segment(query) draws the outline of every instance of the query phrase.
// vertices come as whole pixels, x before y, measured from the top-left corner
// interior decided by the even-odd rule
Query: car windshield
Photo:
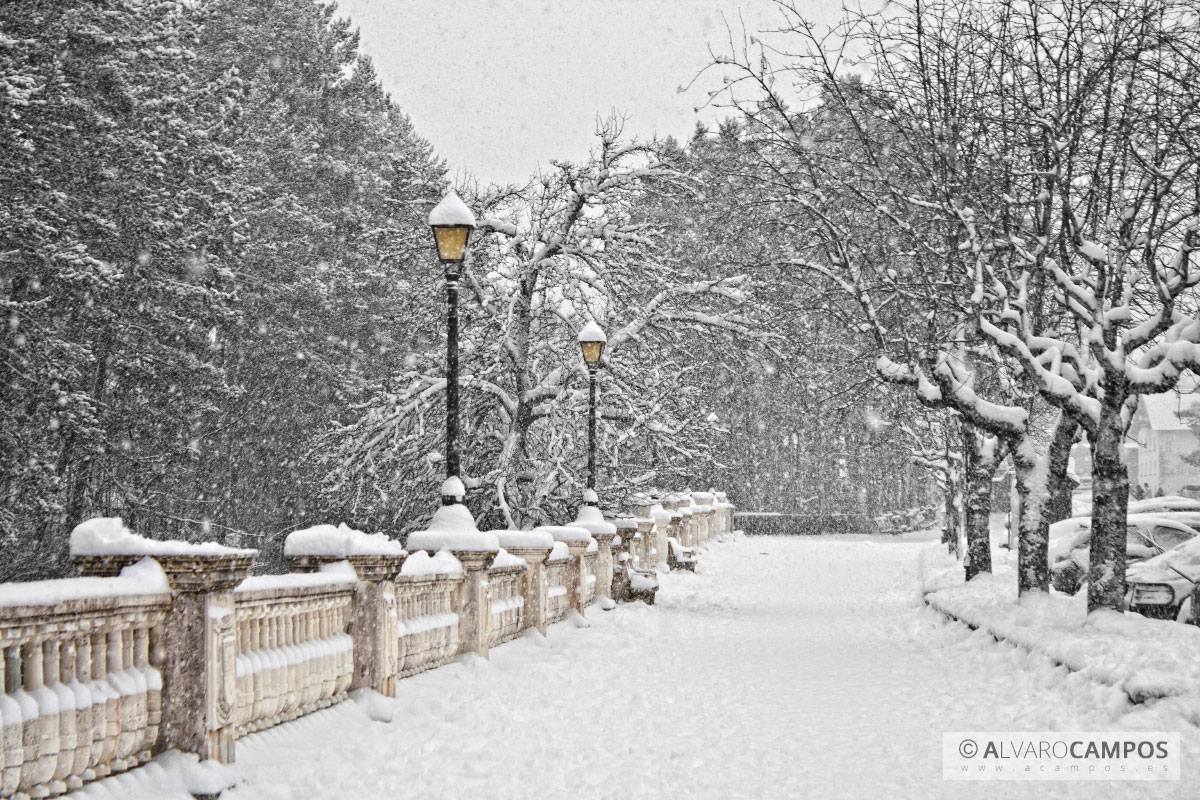
[[[1155,527],[1151,533],[1151,536],[1156,544],[1164,550],[1169,550],[1190,539],[1194,538],[1192,534],[1182,529],[1159,525]]]
[[[1170,550],[1144,562],[1147,567],[1158,566],[1166,567],[1173,566],[1192,578],[1200,577],[1200,537],[1188,539]]]

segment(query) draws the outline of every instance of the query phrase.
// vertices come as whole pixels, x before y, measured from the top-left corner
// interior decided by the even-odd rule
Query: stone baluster
[[[505,548],[510,554],[522,558],[528,566],[521,578],[521,591],[524,603],[524,614],[523,623],[526,628],[535,628],[544,635],[547,629],[547,595],[546,562],[552,548],[547,546],[513,546]]]
[[[72,790],[82,786],[84,780],[90,780],[89,765],[93,732],[91,695],[86,686],[90,679],[90,653],[81,653],[86,643],[90,651],[90,641],[87,635],[76,629],[71,637],[62,643],[60,655],[60,671],[62,684],[73,695],[75,747],[71,757],[68,777],[66,781],[67,788]]]
[[[16,793],[20,784],[21,770],[24,759],[24,749],[22,739],[22,724],[24,716],[21,706],[14,697],[10,696],[13,692],[13,683],[19,676],[9,669],[8,647],[0,647],[0,796],[8,797]]]
[[[573,540],[565,542],[569,552],[569,558],[566,581],[567,592],[570,608],[581,615],[585,614],[587,599],[586,577],[587,573],[583,560],[590,543],[588,540],[581,541]]]
[[[321,638],[324,643],[324,663],[321,688],[322,703],[326,706],[330,705],[336,692],[338,673],[339,657],[333,627],[333,604],[330,600],[321,604],[318,612],[319,628]]]
[[[61,641],[57,638],[50,638],[42,643],[43,653],[43,680],[47,691],[56,696],[58,711],[58,757],[49,787],[50,793],[56,795],[65,793],[68,788],[66,781],[71,774],[75,756],[76,740],[75,698],[73,693],[62,681],[61,658]]]
[[[159,747],[159,737],[161,730],[161,699],[162,679],[160,670],[151,664],[151,646],[152,630],[148,621],[140,621],[133,631],[134,668],[144,686],[145,725],[142,748],[137,755],[139,763],[146,762]]]
[[[107,666],[108,635],[105,623],[101,623],[92,634],[90,652],[92,657],[90,690],[93,696],[93,718],[94,732],[92,762],[96,776],[102,778],[112,773],[112,760],[116,751],[120,727],[119,712],[119,696],[108,681]]]
[[[496,551],[454,550],[454,554],[463,567],[464,575],[458,594],[458,601],[455,609],[459,616],[459,638],[458,649],[460,653],[474,653],[484,658],[488,657],[488,621],[490,614],[487,592],[487,573],[496,555]]]
[[[7,666],[5,680],[5,693],[10,696],[20,710],[21,720],[20,754],[18,784],[18,791],[27,794],[31,793],[37,784],[38,752],[40,741],[40,720],[37,702],[25,689],[26,684],[23,673],[22,644],[13,642],[6,650],[4,655]]]
[[[322,680],[322,665],[319,659],[318,645],[313,626],[314,618],[319,603],[312,599],[305,601],[298,615],[299,634],[304,661],[305,683],[302,706],[304,713],[315,710],[320,699]]]
[[[282,651],[279,646],[279,620],[273,608],[264,606],[265,645],[270,661],[271,667],[270,671],[271,699],[268,716],[263,719],[263,727],[272,727],[281,721],[286,701],[287,684],[286,679],[286,662]]]
[[[127,683],[122,664],[122,631],[114,624],[107,633],[105,653],[105,676],[110,688],[116,696],[117,722],[117,737],[114,752],[110,764],[113,772],[123,772],[133,765],[126,759],[133,752],[134,740],[132,691]]]
[[[593,538],[597,541],[598,551],[596,566],[596,592],[600,596],[612,599],[612,588],[614,573],[614,564],[612,543],[616,535],[615,533],[593,533]]]
[[[655,529],[655,524],[654,520],[639,513],[637,520],[637,530],[640,537],[640,551],[637,556],[637,565],[644,569],[653,569],[653,540]]]
[[[629,590],[629,577],[628,568],[634,557],[632,550],[636,541],[634,537],[637,531],[637,521],[633,518],[623,518],[615,520],[618,533],[613,540],[613,561],[614,567],[611,596],[614,601],[621,602],[626,602],[630,599]]]
[[[34,754],[33,785],[30,791],[31,798],[45,797],[50,794],[49,785],[57,765],[59,732],[57,697],[44,686],[44,658],[41,642],[27,641],[22,646],[22,671],[25,692],[33,699],[37,707],[37,742]]]

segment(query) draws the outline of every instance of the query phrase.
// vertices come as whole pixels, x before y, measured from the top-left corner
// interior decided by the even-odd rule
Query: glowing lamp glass
[[[437,245],[439,258],[443,263],[461,263],[464,259],[472,228],[465,225],[439,225],[432,226]]]
[[[580,343],[585,362],[589,364],[597,364],[600,360],[606,343],[602,341],[584,341]]]

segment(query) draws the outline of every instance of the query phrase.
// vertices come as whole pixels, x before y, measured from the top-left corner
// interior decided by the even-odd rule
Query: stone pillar
[[[163,736],[166,746],[225,763],[234,762],[234,735],[233,716],[236,703],[236,653],[234,588],[248,575],[255,553],[251,551],[153,556],[166,574],[173,597],[171,610],[165,621],[162,645],[169,657],[163,666]],[[83,575],[115,574],[124,566],[141,559],[139,555],[76,558]]]
[[[586,574],[583,564],[583,557],[590,543],[586,541],[566,541],[570,556],[566,584],[571,608],[575,610],[581,615],[585,615],[586,601]]]
[[[614,570],[612,543],[616,533],[593,533],[593,538],[597,541],[598,549],[598,555],[596,565],[596,577],[597,595],[612,599],[612,586]]]
[[[618,535],[612,542],[613,576],[611,587],[611,596],[614,601],[621,602],[627,602],[630,598],[629,590],[628,567],[629,561],[632,557],[630,550],[633,543],[633,537],[637,530],[637,522],[632,518],[621,518],[616,521]]]
[[[466,551],[454,550],[454,554],[463,566],[464,578],[460,588],[458,607],[459,620],[460,653],[474,653],[486,659],[488,655],[488,625],[489,617],[487,571],[496,556],[496,551]]]
[[[637,520],[637,528],[638,532],[641,536],[641,544],[642,550],[640,557],[643,568],[650,570],[654,569],[653,544],[653,540],[655,524],[653,520],[647,517],[639,517]]]
[[[368,688],[387,696],[394,695],[396,675],[399,667],[398,618],[395,583],[407,555],[378,555],[322,556],[303,555],[291,558],[292,568],[298,572],[316,572],[320,565],[344,560],[350,563],[359,579],[355,594],[350,630],[353,641],[354,668],[350,689]]]
[[[546,562],[552,547],[531,547],[510,547],[506,549],[510,554],[522,558],[528,566],[522,578],[522,594],[524,601],[524,620],[527,628],[534,627],[544,635],[547,628],[547,593]]]

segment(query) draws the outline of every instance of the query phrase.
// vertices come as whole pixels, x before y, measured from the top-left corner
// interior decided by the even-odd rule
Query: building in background
[[[1131,488],[1135,483],[1148,486],[1150,495],[1156,495],[1160,490],[1167,495],[1185,494],[1200,497],[1200,467],[1186,462],[1183,457],[1193,455],[1200,451],[1200,439],[1187,422],[1200,414],[1200,393],[1171,391],[1166,393],[1142,396],[1127,437],[1137,445],[1137,473],[1130,475]]]

